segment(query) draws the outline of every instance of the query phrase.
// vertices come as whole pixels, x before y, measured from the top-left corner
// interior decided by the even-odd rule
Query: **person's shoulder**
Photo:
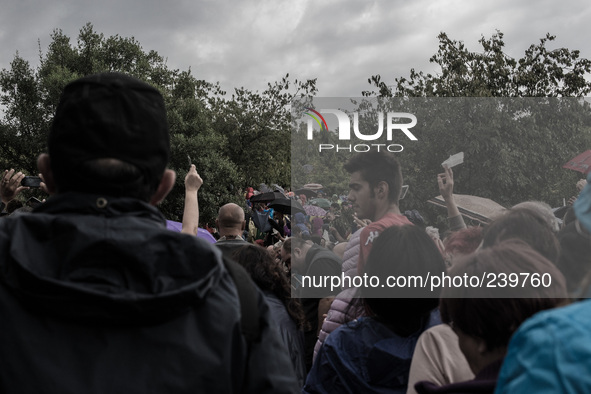
[[[325,345],[337,349],[338,352],[345,352],[349,354],[356,354],[367,353],[367,351],[375,346],[378,342],[383,341],[390,342],[399,338],[388,328],[373,318],[362,316],[343,324],[337,328],[326,338]]]
[[[378,221],[382,226],[389,227],[393,226],[412,225],[410,221],[405,215],[393,213],[389,213],[385,215]]]
[[[417,348],[421,354],[428,353],[429,359],[443,359],[453,360],[453,357],[462,357],[458,345],[458,338],[449,325],[445,324],[438,324],[427,329],[423,332],[420,335],[417,342]],[[465,359],[460,359],[454,360],[454,362],[461,362]],[[445,381],[440,381],[442,385]]]
[[[360,234],[360,238],[362,238],[368,234],[369,233],[378,230],[378,231],[384,228],[384,222],[382,221],[383,217],[378,220],[370,223],[362,229]]]
[[[264,298],[268,305],[270,313],[272,320],[278,324],[278,326],[284,330],[288,328],[290,329],[297,330],[295,323],[289,314],[286,307],[282,301],[273,293],[268,291],[263,291]]]
[[[394,226],[400,226],[410,224],[412,224],[404,215],[392,213],[388,213],[379,219],[371,223],[367,226],[363,228],[360,237],[362,238],[366,238],[368,234],[382,231],[389,227]]]
[[[223,239],[224,240],[219,240],[213,244],[216,247],[223,250],[227,252],[231,252],[249,244],[250,243],[246,241],[241,238],[237,239],[233,239],[229,240]]]
[[[326,338],[323,346],[334,347],[340,350],[344,346],[350,347],[355,345],[355,341],[351,338],[358,336],[358,331],[363,329],[365,324],[362,320],[364,318],[360,318],[344,323],[339,326]]]
[[[508,359],[511,360],[516,353],[520,354],[525,350],[532,361],[539,364],[538,356],[544,354],[550,359],[557,358],[561,354],[572,353],[575,348],[577,353],[583,354],[587,357],[591,356],[591,332],[588,328],[591,324],[591,300],[585,300],[567,306],[540,312],[524,322],[515,333],[509,345]],[[519,356],[520,361],[525,357]]]
[[[372,246],[370,246],[374,241],[387,226],[382,223],[374,222],[363,228],[360,234],[360,243],[359,241],[360,250],[364,250],[364,249]]]
[[[381,231],[385,228],[381,224],[377,222],[373,222],[363,228],[360,233],[359,238],[359,246],[362,248],[373,242],[373,239],[377,237]]]
[[[263,291],[264,298],[268,304],[271,308],[275,307],[279,310],[285,310],[284,304],[282,302],[275,294],[269,291]]]
[[[588,374],[588,361],[591,356],[591,333],[588,328],[591,321],[591,302],[587,300],[557,309],[541,312],[524,322],[511,339],[507,353],[498,379],[497,392],[564,392],[566,386],[570,387],[569,392],[588,392],[591,387],[591,379]]]
[[[218,245],[231,244],[250,244],[242,238],[236,238],[234,239],[221,239],[216,242],[215,245],[220,246]]]
[[[377,328],[382,328],[382,325],[374,319],[370,317],[365,316],[361,316],[354,319],[342,325],[342,331],[347,335],[358,335],[355,333],[368,330],[373,332]]]
[[[555,328],[561,330],[576,330],[578,326],[582,326],[591,325],[591,299],[578,302],[562,307],[540,312],[524,322],[518,331],[524,332],[534,330],[541,327],[546,328]],[[591,331],[587,334],[591,337]]]
[[[457,340],[457,337],[452,328],[447,324],[437,324],[425,330],[421,335],[421,341],[427,341],[435,343],[447,343],[450,341]]]

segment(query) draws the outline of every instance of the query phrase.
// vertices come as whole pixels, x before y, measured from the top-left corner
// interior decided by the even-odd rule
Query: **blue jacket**
[[[338,328],[328,336],[320,350],[306,381],[303,393],[406,393],[411,361],[418,338],[423,331],[430,327],[440,323],[439,310],[434,310],[429,321],[422,329],[407,337],[401,337],[397,335],[384,325],[369,317],[362,317]]]
[[[591,300],[585,300],[565,307],[538,313],[523,323],[512,338],[498,379],[495,393],[591,393]]]
[[[297,328],[296,324],[288,313],[286,308],[280,299],[270,292],[265,291],[264,294],[270,308],[271,318],[277,326],[279,330],[281,338],[289,353],[290,358],[295,371],[299,385],[298,389],[302,387],[306,377],[305,353],[304,342],[304,334],[303,330]]]

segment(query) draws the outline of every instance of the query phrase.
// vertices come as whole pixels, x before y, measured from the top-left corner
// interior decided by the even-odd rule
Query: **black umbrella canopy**
[[[287,200],[287,196],[286,198],[282,193],[278,191],[273,191],[275,192],[268,192],[259,194],[251,197],[250,200],[253,204],[258,202],[263,203],[268,203],[279,199],[283,199]]]
[[[301,204],[297,201],[289,199],[277,199],[272,202],[267,207],[272,208],[279,212],[286,214],[294,215],[299,212],[305,214],[305,211]]]

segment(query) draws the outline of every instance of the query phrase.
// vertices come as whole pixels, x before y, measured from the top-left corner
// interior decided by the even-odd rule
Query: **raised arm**
[[[445,202],[448,213],[448,223],[452,232],[466,227],[465,223],[454,200],[453,191],[454,182],[452,169],[444,165],[445,172],[438,174],[437,179],[439,190]]]
[[[185,178],[185,200],[183,217],[182,222],[182,228],[181,232],[194,235],[197,235],[198,231],[199,216],[198,195],[198,191],[204,182],[197,172],[195,165],[192,164]]]
[[[4,210],[5,206],[17,196],[22,190],[29,189],[28,187],[21,186],[21,182],[25,175],[21,172],[15,173],[14,169],[9,170],[5,170],[3,174],[2,179],[0,183],[0,212]]]

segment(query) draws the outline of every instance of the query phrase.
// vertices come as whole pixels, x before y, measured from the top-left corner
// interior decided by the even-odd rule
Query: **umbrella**
[[[306,213],[304,209],[299,202],[294,200],[288,199],[277,199],[269,204],[268,207],[285,214],[289,214],[294,215],[299,212],[304,214]]]
[[[323,189],[323,185],[316,183],[312,183],[308,184],[305,184],[302,188],[314,190],[319,190]]]
[[[574,170],[582,173],[586,175],[591,171],[591,150],[587,150],[573,158],[563,165],[563,168]]]
[[[307,215],[310,216],[316,216],[323,217],[325,216],[327,212],[323,209],[317,206],[311,205],[304,205],[303,208]]]
[[[210,243],[215,243],[216,239],[206,230],[201,228],[198,228],[198,232],[197,237],[206,241]],[[168,229],[177,232],[181,232],[182,228],[182,223],[174,221],[167,220],[166,222],[167,226]]]
[[[268,203],[278,199],[287,199],[282,193],[278,191],[273,191],[275,192],[268,192],[259,194],[251,197],[250,199],[251,203]]]
[[[263,211],[259,211],[253,210],[251,214],[251,218],[254,224],[257,229],[264,233],[268,232],[272,230],[272,226],[269,222],[270,210]]]
[[[273,187],[275,191],[279,191],[283,194],[285,195],[285,190],[280,186],[276,184],[272,184]]]
[[[330,209],[331,203],[328,199],[322,198],[317,198],[309,201],[310,204],[318,206],[324,209]]]
[[[500,215],[505,209],[504,207],[490,199],[471,195],[466,195],[454,194],[454,198],[457,206],[460,212],[463,216],[477,221],[484,224],[488,223],[493,219]],[[446,207],[445,202],[441,195],[428,200],[428,202],[442,207]]]
[[[317,196],[317,192],[316,191],[311,189],[302,188],[300,189],[295,190],[294,194],[298,196],[302,194],[303,194],[308,198],[313,198]]]

